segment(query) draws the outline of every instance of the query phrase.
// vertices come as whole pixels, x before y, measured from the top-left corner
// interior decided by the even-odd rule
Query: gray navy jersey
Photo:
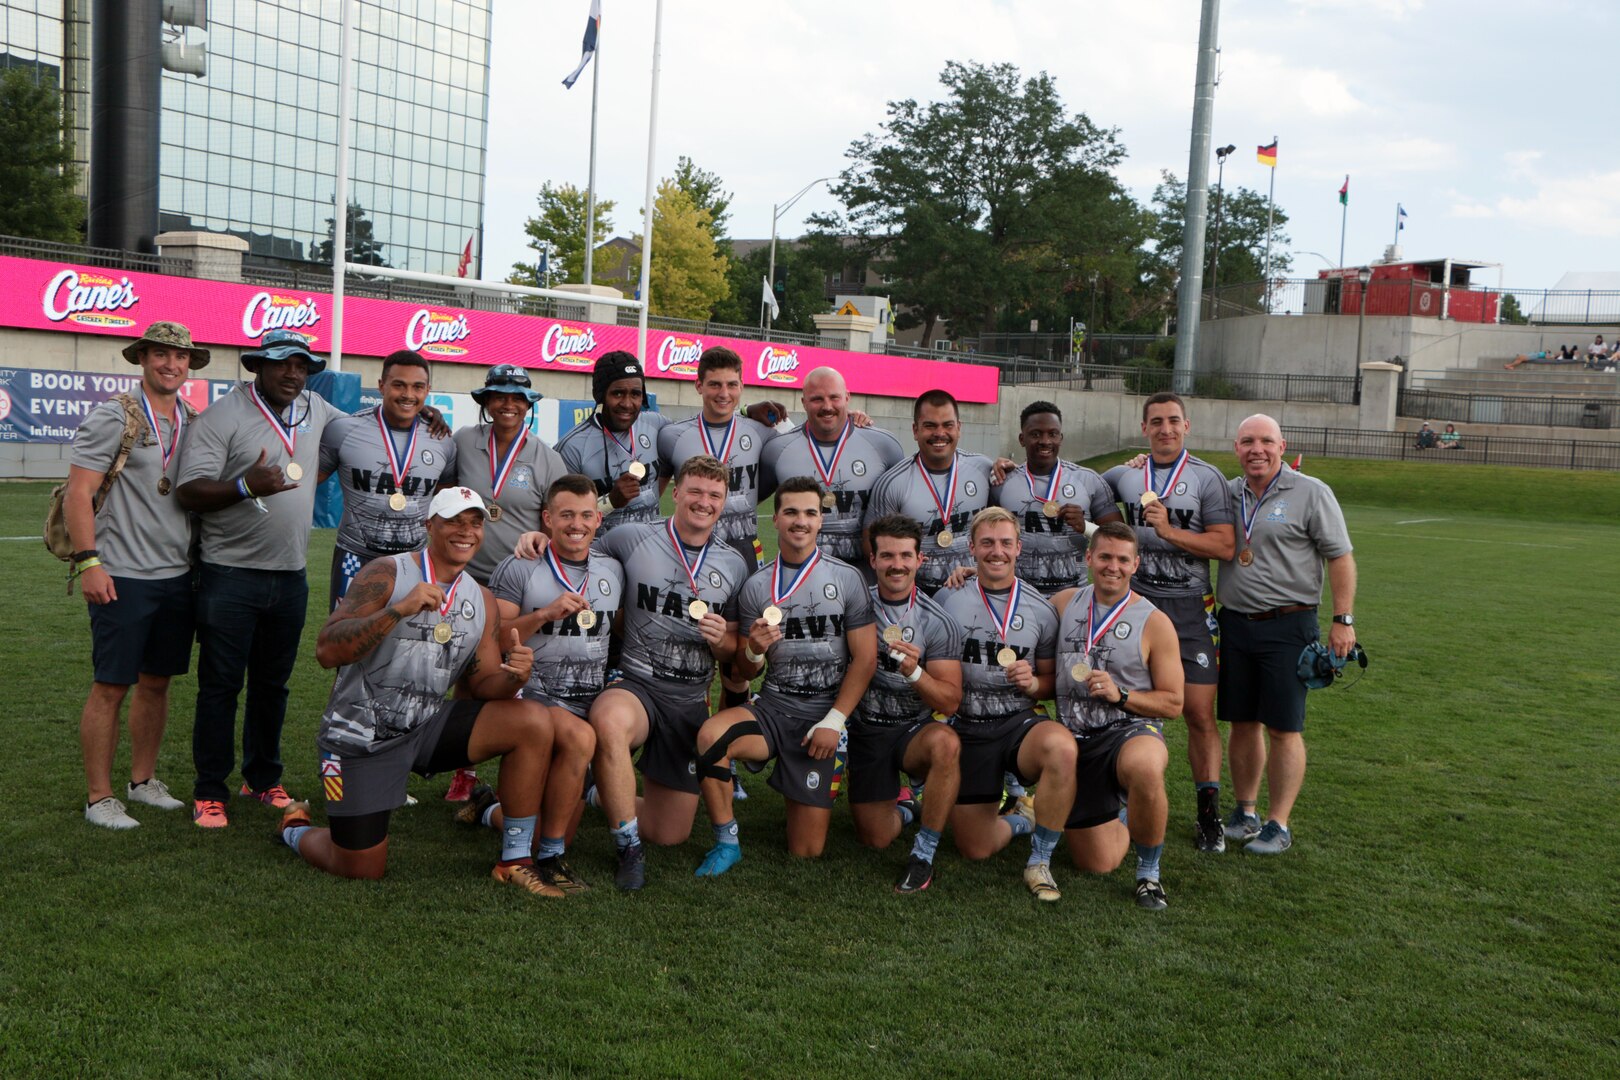
[[[994,618],[1003,615],[1011,592],[987,594],[996,616],[986,609],[984,593],[974,580],[958,589],[941,591],[936,598],[944,612],[961,630],[960,657],[963,669],[963,698],[957,717],[959,723],[993,723],[1034,709],[1035,703],[1007,678],[1007,673],[997,664],[997,654],[1003,646]],[[1056,655],[1059,619],[1052,604],[1026,583],[1005,644],[1014,650],[1019,660],[1035,661],[1052,658]]]
[[[822,524],[817,543],[820,550],[866,572],[869,563],[860,532],[873,489],[880,477],[906,457],[898,438],[878,427],[858,428],[849,426],[849,436],[834,466],[830,488],[836,505],[822,510]],[[761,458],[760,499],[772,495],[784,479],[807,475],[828,487],[822,472],[817,466],[808,426],[775,435],[767,444]],[[822,465],[832,462],[837,445],[816,441]]]
[[[957,451],[956,496],[948,526],[954,537],[951,548],[941,548],[935,540],[946,524],[941,521],[939,507],[919,467],[919,457],[915,454],[886,472],[874,487],[865,519],[867,523],[889,514],[899,513],[912,518],[922,524],[925,537],[922,552],[926,557],[918,571],[917,580],[920,587],[932,594],[940,589],[952,570],[960,566],[971,566],[973,561],[968,549],[968,529],[974,515],[989,505],[993,461],[982,455]],[[942,495],[947,473],[930,474]]]
[[[480,424],[458,429],[454,435],[456,454],[454,475],[447,469],[439,481],[443,487],[455,484],[474,490],[488,503],[495,502],[501,507],[500,521],[486,521],[483,543],[467,569],[478,581],[487,582],[496,564],[514,551],[518,538],[523,532],[539,530],[545,497],[550,485],[568,471],[561,457],[531,431],[510,470],[498,499],[493,496],[491,457],[489,446],[490,425]]]
[[[892,625],[901,627],[903,640],[916,646],[922,654],[919,662],[924,668],[931,661],[958,660],[961,654],[961,630],[935,600],[918,590],[914,605],[908,601],[893,603],[883,601],[875,585],[868,589],[880,635],[878,666],[859,707],[858,720],[882,726],[904,726],[931,719],[932,711],[919,697],[914,686],[899,672],[899,666],[881,640],[882,628]]]
[[[661,517],[659,478],[671,475],[660,462],[657,447],[659,434],[669,419],[658,412],[642,411],[627,434],[605,431],[598,412],[563,436],[555,447],[569,470],[591,479],[599,496],[606,495],[633,460],[640,460],[648,470],[640,481],[639,494],[624,506],[605,515],[598,531],[604,533],[619,525],[654,521]]]
[[[873,615],[865,581],[857,569],[835,558],[821,555],[789,597],[776,605],[783,611],[782,639],[769,647],[763,689],[801,702],[805,710],[822,712],[831,707],[845,678],[850,660],[847,633],[873,624]],[[773,582],[779,563],[775,560],[746,580],[739,596],[739,622],[745,634],[766,608],[773,603]],[[794,568],[784,567],[784,584],[793,581]]]
[[[1048,518],[1042,508],[1053,479],[1052,475],[1035,476],[1032,489],[1027,463],[1010,472],[1002,485],[994,489],[991,503],[1009,510],[1020,523],[1022,547],[1016,566],[1017,576],[1046,596],[1090,582],[1084,559],[1087,546],[1086,535],[1071,528],[1062,517]],[[1119,512],[1109,487],[1095,471],[1061,460],[1057,488],[1052,494],[1057,504],[1083,506],[1088,522]]]
[[[1155,530],[1144,523],[1140,499],[1146,488],[1146,467],[1134,469],[1121,465],[1110,469],[1103,475],[1123,507],[1125,521],[1136,528],[1140,550],[1140,565],[1132,580],[1132,586],[1151,596],[1171,597],[1202,596],[1211,592],[1209,560],[1193,555],[1159,537]],[[1190,454],[1183,470],[1169,491],[1160,495],[1176,528],[1202,533],[1213,525],[1233,525],[1234,519],[1224,477],[1216,468]],[[1173,465],[1166,469],[1155,468],[1155,480],[1162,488],[1170,478]]]
[[[625,579],[624,621],[619,665],[627,674],[667,691],[675,703],[687,705],[704,701],[715,671],[715,657],[687,611],[692,599],[701,599],[731,622],[738,619],[737,595],[752,570],[736,551],[714,537],[706,547],[695,597],[686,571],[673,546],[667,519],[655,523],[626,525],[597,540],[598,547],[622,565]],[[686,559],[693,562],[698,554],[687,548]]]
[[[1060,720],[1073,734],[1082,735],[1121,723],[1143,719],[1090,694],[1083,684],[1076,684],[1071,671],[1076,664],[1107,672],[1118,686],[1131,692],[1154,690],[1151,674],[1141,649],[1147,619],[1158,608],[1136,591],[1114,624],[1088,653],[1086,646],[1087,627],[1094,590],[1088,584],[1071,599],[1061,619],[1055,698]],[[1106,609],[1097,611],[1098,620],[1106,618]]]
[[[482,588],[464,571],[457,582],[450,613],[443,615],[433,607],[398,623],[374,650],[359,661],[340,667],[325,713],[320,722],[317,742],[321,750],[349,756],[374,752],[393,739],[408,734],[440,711],[447,695],[474,656],[489,617]],[[397,603],[424,579],[417,554],[400,554],[391,557],[395,567],[395,583],[388,604]],[[441,645],[432,638],[435,625],[446,620],[452,625],[452,640]]]
[[[368,559],[421,549],[426,543],[425,518],[442,472],[454,473],[455,447],[452,437],[432,438],[424,421],[416,425],[416,438],[403,482],[397,486],[378,422],[379,405],[329,423],[321,438],[320,473],[338,476],[343,494],[343,513],[335,540],[339,547]],[[411,434],[390,428],[396,454],[404,453],[410,445]],[[388,501],[397,490],[409,500],[404,510],[394,511]]]
[[[758,532],[757,510],[760,498],[760,458],[766,444],[777,432],[747,417],[739,411],[734,416],[736,427],[732,447],[723,461],[730,473],[728,496],[715,533],[716,539],[730,543],[756,539]],[[659,465],[672,477],[688,458],[710,453],[698,429],[703,421],[701,413],[688,419],[666,424],[657,435]],[[707,429],[718,456],[723,449],[727,434],[726,426],[708,425]]]
[[[522,696],[535,700],[556,699],[573,708],[581,717],[604,686],[612,625],[624,598],[624,571],[614,559],[593,550],[586,564],[558,560],[571,585],[585,584],[584,594],[597,621],[588,629],[581,629],[575,615],[541,625],[525,642],[535,652],[531,677]],[[515,604],[523,615],[549,606],[563,594],[565,587],[556,580],[549,559],[527,560],[512,556],[500,563],[492,575],[489,587],[496,598]]]

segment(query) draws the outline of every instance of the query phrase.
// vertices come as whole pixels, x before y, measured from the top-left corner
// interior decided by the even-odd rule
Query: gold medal
[[[1042,507],[1042,512],[1047,518],[1054,519],[1060,516],[1061,508],[1057,502],[1049,500],[1044,503]]]
[[[836,507],[837,497],[833,492],[829,491],[824,493],[821,500],[823,508],[828,509],[832,509]]]
[[[396,492],[389,497],[388,503],[391,509],[396,512],[402,512],[408,507],[408,499],[402,492]]]
[[[936,541],[939,547],[947,549],[951,547],[954,541],[954,535],[950,530],[946,529],[937,534]]]
[[[172,487],[170,479],[166,476],[160,478],[157,484],[157,490],[160,496],[166,496],[170,494]]]
[[[626,470],[628,474],[639,481],[645,477],[647,473],[646,465],[640,461],[636,460],[631,462]]]
[[[432,635],[435,642],[441,644],[446,644],[451,641],[453,634],[453,630],[452,625],[448,622],[439,622],[433,627]]]
[[[688,606],[688,611],[689,615],[693,620],[700,621],[705,617],[709,610],[707,603],[700,599],[694,599]]]
[[[1071,668],[1070,674],[1074,682],[1079,683],[1084,683],[1088,680],[1091,670],[1088,666],[1082,663],[1076,663]]]
[[[1148,490],[1143,493],[1139,501],[1142,508],[1145,509],[1161,501],[1155,492]]]
[[[783,620],[783,613],[780,608],[773,604],[765,608],[762,613],[762,617],[768,626],[775,627],[780,625]]]
[[[603,494],[597,501],[597,505],[600,512],[605,515],[611,513],[614,508],[609,496]]]
[[[1238,556],[1238,561],[1242,566],[1247,567],[1253,563],[1254,559],[1254,555],[1251,548],[1245,547],[1240,552]]]
[[[884,642],[891,645],[900,642],[903,638],[903,632],[901,627],[897,625],[890,625],[883,628],[882,637]]]
[[[579,611],[576,615],[576,621],[579,627],[583,630],[588,630],[594,627],[597,622],[596,614],[591,609],[586,609]]]
[[[489,522],[499,522],[503,516],[504,512],[498,503],[492,501],[487,504],[487,514]]]
[[[301,465],[294,461],[287,464],[283,470],[287,478],[295,482],[301,480],[304,474],[304,471]]]
[[[1009,647],[1002,647],[996,655],[996,660],[999,666],[1005,669],[1010,669],[1017,661],[1017,656],[1015,651]]]

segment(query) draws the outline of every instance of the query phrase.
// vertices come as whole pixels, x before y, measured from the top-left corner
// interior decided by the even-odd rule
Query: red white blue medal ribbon
[[[725,438],[721,448],[716,450],[710,434],[708,423],[700,414],[698,428],[703,445],[708,453],[723,463],[727,463],[735,440],[737,428],[737,419],[734,415],[727,425]]]
[[[1051,479],[1047,486],[1047,490],[1045,496],[1037,495],[1034,486],[1032,472],[1026,464],[1025,469],[1026,480],[1032,499],[1044,503],[1055,501],[1059,487],[1062,470],[1062,464],[1060,460],[1055,464]]]
[[[278,414],[266,404],[254,386],[250,386],[250,394],[255,405],[276,433],[290,457],[294,456],[297,438],[296,425],[284,422]]]
[[[167,448],[164,447],[161,432],[154,411],[143,389],[141,396],[141,405],[147,421],[159,446],[163,473],[167,473],[172,458],[180,440],[184,425],[184,409],[176,403],[173,425],[173,436]]]
[[[784,590],[782,580],[784,565],[780,556],[776,559],[772,580],[772,602],[778,607],[782,606],[808,579],[811,572],[820,560],[821,552],[817,548],[800,568]]]
[[[526,428],[520,429],[518,436],[509,448],[504,459],[498,459],[496,448],[496,436],[492,427],[489,435],[488,448],[492,478],[491,483],[491,499],[499,499],[505,484],[521,449],[526,443],[528,432]]]
[[[930,473],[923,464],[920,453],[914,460],[939,511],[943,528],[950,530],[951,516],[956,496],[956,478],[960,459],[959,455],[954,455],[947,478],[945,499],[942,501]]]
[[[695,598],[699,597],[699,587],[697,579],[707,555],[710,541],[707,540],[694,561],[689,561],[686,556],[684,547],[676,531],[673,519],[666,519],[666,528],[674,550],[687,576]]]
[[[1091,599],[1086,628],[1086,655],[1090,655],[1098,643],[1119,619],[1135,594],[1128,588],[1126,595],[1104,614],[1102,622],[1098,625],[1095,591]]]
[[[1190,457],[1189,452],[1184,449],[1175,463],[1168,468],[1169,475],[1162,488],[1154,480],[1155,464],[1151,456],[1144,468],[1146,487],[1162,499],[1167,499],[1172,492]]]
[[[1279,468],[1278,472],[1268,484],[1256,501],[1252,512],[1248,507],[1249,487],[1246,481],[1242,486],[1240,495],[1241,503],[1241,513],[1245,547],[1249,546],[1250,537],[1261,505],[1283,474],[1284,468]]]
[[[1022,583],[1016,577],[1009,593],[1004,615],[998,618],[981,583],[977,585],[981,599],[995,626],[1000,640],[1006,645],[1012,622],[1021,600]]]
[[[806,438],[812,450],[812,459],[825,487],[830,489],[842,454],[853,429],[852,421],[846,420],[845,426],[837,440],[829,464],[823,456],[819,442],[812,436],[808,423],[804,429]]]
[[[465,574],[464,570],[456,576],[456,580],[452,583],[447,591],[443,602],[438,609],[441,616],[449,617],[453,606],[455,594]],[[424,581],[431,585],[439,584],[428,549],[424,548],[420,553],[420,564]]]
[[[392,432],[385,423],[382,410],[379,406],[376,416],[394,484],[397,489],[402,487],[413,460],[418,436],[419,418],[413,418],[406,450],[403,456],[398,455]]]
[[[915,606],[917,594],[917,587],[914,583],[905,608],[897,619],[891,616],[888,602],[883,600],[880,593],[874,592],[874,598],[877,602],[876,610],[888,625],[900,625],[901,621],[907,617]]]
[[[574,592],[583,597],[588,589],[589,582],[588,561],[582,582],[577,588],[570,582],[552,546],[548,545],[545,551],[545,556],[551,572],[559,584],[566,590]]]
[[[621,450],[631,461],[636,460],[637,454],[633,429],[630,433],[631,437],[628,445],[617,436],[601,419],[598,413],[594,418],[598,426]]]

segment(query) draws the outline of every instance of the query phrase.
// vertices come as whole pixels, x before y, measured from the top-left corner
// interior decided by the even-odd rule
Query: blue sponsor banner
[[[129,374],[14,368],[0,368],[0,443],[70,443],[79,426],[94,408],[118,393],[138,393],[141,373],[133,368]],[[199,410],[229,391],[234,381],[193,379],[186,382],[181,395]]]

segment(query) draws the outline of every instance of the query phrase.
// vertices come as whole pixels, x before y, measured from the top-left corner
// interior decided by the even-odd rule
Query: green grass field
[[[747,859],[718,882],[691,877],[709,836],[650,854],[648,889],[624,896],[610,887],[611,842],[590,814],[571,861],[599,887],[581,898],[537,902],[488,881],[495,838],[452,828],[441,779],[414,784],[422,805],[396,814],[389,877],[375,884],[324,879],[270,839],[274,812],[236,802],[230,829],[204,834],[184,814],[134,808],[144,827],[119,835],[85,825],[76,722],[89,678],[86,612],[38,541],[0,542],[0,567],[16,603],[0,637],[10,704],[1,769],[0,1076],[712,1075],[717,1076],[1620,1076],[1613,815],[1620,788],[1620,633],[1613,614],[1620,476],[1307,459],[1344,501],[1362,574],[1357,624],[1373,665],[1361,683],[1312,695],[1309,774],[1294,820],[1296,847],[1282,859],[1198,855],[1191,846],[1192,795],[1180,732],[1171,725],[1171,835],[1162,863],[1171,909],[1150,915],[1130,904],[1130,868],[1086,879],[1056,863],[1063,902],[1037,911],[1020,885],[1021,845],[982,865],[943,852],[933,889],[902,901],[889,893],[905,852],[859,850],[841,810],[824,860],[796,865],[782,851],[782,803],[757,777],[739,811]],[[312,542],[313,602],[285,738],[288,787],[301,796],[317,791],[313,735],[331,678],[312,661],[332,533]],[[178,680],[159,774],[187,792],[193,679]],[[0,484],[0,536],[36,535],[48,486]]]

